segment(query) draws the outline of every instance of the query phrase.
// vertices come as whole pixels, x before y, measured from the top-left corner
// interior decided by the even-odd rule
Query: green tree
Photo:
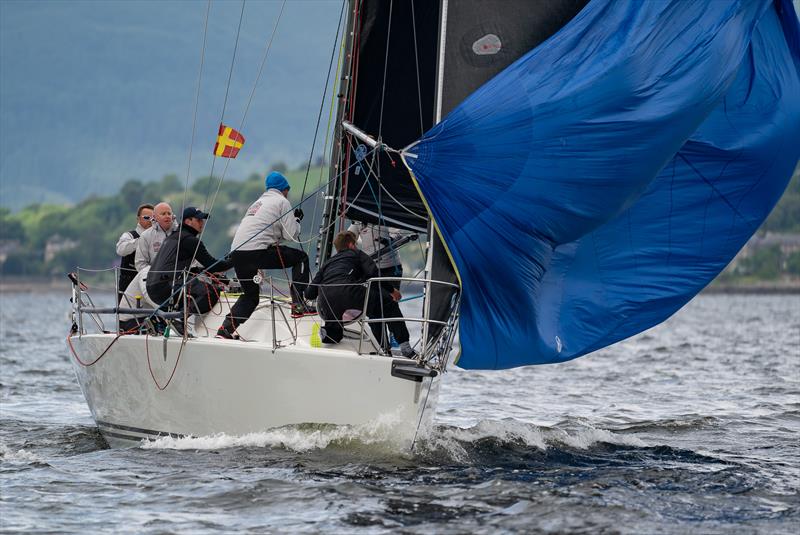
[[[768,280],[773,280],[777,278],[781,272],[782,256],[779,245],[758,249],[750,256],[742,260],[738,270],[743,274],[753,276],[759,279]]]
[[[796,277],[800,277],[800,250],[789,255],[786,261],[786,269],[787,273],[791,275]]]

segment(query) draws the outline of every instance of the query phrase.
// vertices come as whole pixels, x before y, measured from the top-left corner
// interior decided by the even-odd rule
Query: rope
[[[94,360],[90,362],[84,362],[77,354],[71,342],[71,334],[66,337],[67,342],[72,354],[75,358],[78,363],[84,367],[91,367],[104,357],[117,340],[122,336],[122,333],[118,333],[117,335],[101,354]]]
[[[152,379],[158,390],[163,391],[169,386],[174,376],[181,358],[182,351],[186,343],[186,338],[183,339],[172,371],[167,381],[163,387],[159,384],[152,369],[149,351],[149,334],[145,334],[145,343],[148,368]]]
[[[433,385],[433,378],[431,378],[426,396],[415,431],[415,433],[411,445],[411,449],[413,450],[419,431],[425,411],[427,407],[428,398]]]
[[[286,215],[292,212],[293,207],[290,207],[290,210],[280,215],[274,220],[263,227],[246,240],[235,249],[230,252],[234,252],[251,241],[263,232],[265,231]],[[187,285],[197,278],[200,274],[196,274],[189,279],[185,281],[181,287],[174,290],[172,294],[163,302],[159,304],[157,308],[161,308],[168,304],[180,291],[183,286]],[[311,193],[314,194],[320,191],[333,181],[338,179],[340,175],[349,169],[345,169],[331,179],[323,186]],[[222,260],[218,259],[215,263],[209,266],[204,266],[206,271],[209,272]],[[302,200],[297,206],[299,206],[306,200]],[[155,315],[151,314],[150,319]]]
[[[388,64],[389,48],[391,33],[392,22],[393,0],[390,0],[386,45],[384,68],[382,87],[378,134],[379,140],[382,136],[382,126],[384,110],[385,93],[387,72],[388,70]]]
[[[199,99],[204,63],[204,59],[207,37],[208,24],[211,0],[208,0],[204,24],[203,41],[201,49],[200,65],[194,104],[192,127],[187,168],[183,198],[181,208],[181,215],[186,206],[187,195],[188,191],[192,158],[193,152],[193,148],[196,132],[197,112],[199,103]],[[182,235],[182,224],[178,230],[178,249]],[[178,255],[176,254],[175,264],[173,268],[173,273],[177,270]],[[173,275],[173,284],[174,286],[175,280]]]
[[[417,44],[416,21],[414,6],[414,1],[412,0],[410,4],[411,5],[412,19],[412,28],[414,43],[417,88],[418,94],[418,104],[420,128],[420,136],[424,135],[424,127],[422,111],[422,103],[419,68],[419,57]]]
[[[323,165],[328,155],[327,162],[333,162],[333,140],[330,136],[333,129],[332,126],[334,119],[334,113],[336,105],[336,91],[331,91],[330,98],[329,113],[325,131],[326,133],[323,148]],[[314,208],[312,212],[312,229],[321,223],[324,216],[318,209],[321,196],[317,194],[315,197]],[[340,75],[342,71],[342,65],[346,41],[343,37],[339,49],[337,60],[336,74]],[[317,187],[321,186],[323,182],[324,165],[320,167],[319,176]],[[322,236],[322,231],[315,239],[319,240]],[[321,219],[317,224],[317,217]],[[335,223],[335,218],[330,219]]]
[[[301,196],[301,200],[304,198],[312,161],[322,115],[325,104],[325,95],[327,94],[334,58],[341,29],[342,20],[345,9],[346,2],[343,1],[335,37],[328,68],[325,85],[320,105],[311,149],[308,162]]]
[[[265,46],[265,50],[249,97],[241,120],[238,126],[240,133],[244,128],[246,119],[266,62],[286,4],[286,0],[284,0],[277,18],[269,38]],[[231,160],[227,159],[213,198],[209,206],[208,199],[213,178],[213,173],[214,165],[217,159],[215,156],[212,160],[212,166],[206,196],[204,203],[204,209],[210,214],[212,211],[222,185],[225,179]],[[199,241],[192,256],[192,262],[195,259],[199,246]],[[204,234],[205,226],[197,238],[201,241]],[[238,41],[238,31],[237,33],[237,43]]]

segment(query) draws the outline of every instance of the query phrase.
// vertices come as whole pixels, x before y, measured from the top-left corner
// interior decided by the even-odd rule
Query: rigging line
[[[382,126],[384,110],[385,92],[388,67],[389,48],[390,42],[392,22],[393,0],[390,0],[386,45],[383,79],[382,84],[381,102],[380,109],[378,135],[378,139],[382,139]]]
[[[290,210],[282,214],[277,218],[263,227],[246,240],[235,249],[229,252],[234,252],[238,250],[277,222],[284,216],[292,212],[294,208],[298,207],[306,201],[302,200],[297,205],[290,207]],[[202,274],[194,274],[191,278],[185,280],[181,287],[174,289],[172,293],[166,300],[159,304],[156,308],[160,309],[168,304],[182,289],[182,288],[198,278]],[[317,193],[328,186],[332,182],[338,179],[341,175],[349,170],[349,168],[339,172],[324,185],[311,193],[313,194]],[[211,271],[222,259],[218,259],[215,263],[210,266],[204,266],[206,271]],[[150,319],[155,316],[155,312],[146,318]]]
[[[415,212],[406,206],[393,196],[383,184],[380,178],[375,170],[374,171],[372,167],[367,161],[366,165],[369,167],[368,172],[375,176],[377,180],[380,189],[388,195],[398,206],[412,215],[427,222],[428,218],[420,215]],[[382,214],[378,216],[383,220],[384,218]],[[353,204],[352,202],[349,204]]]
[[[210,8],[212,0],[208,0],[207,5],[204,25],[203,40],[201,51],[199,72],[195,97],[191,136],[189,148],[189,152],[183,198],[181,208],[181,216],[186,206],[187,196],[191,171],[191,165],[193,152],[193,148],[196,132],[197,114],[204,63],[204,56],[207,40],[207,34]],[[176,253],[175,263],[173,269],[173,279],[172,284],[175,285],[175,273],[177,268],[178,256]],[[182,236],[182,225],[180,225],[178,231],[178,247]]]
[[[380,200],[380,188],[378,191],[378,197],[376,198],[374,190],[370,182],[368,172],[365,177],[365,183],[369,184],[370,191],[377,205],[380,226],[385,226],[385,220],[382,211],[382,204]],[[375,150],[371,156],[373,163],[377,160],[377,170],[376,177],[379,187],[381,183],[379,172],[380,174],[380,154],[378,150]],[[380,342],[382,348],[387,341],[387,330],[386,326],[382,326],[381,331],[381,338]],[[380,299],[380,312],[382,317],[385,317],[384,305],[382,299]],[[378,293],[382,288],[379,283]],[[390,5],[390,22],[391,20],[391,3]],[[368,162],[367,164],[370,168],[372,172],[372,168]],[[380,256],[376,261],[381,261]],[[388,38],[387,40],[387,52],[388,50]]]
[[[239,40],[246,0],[242,0],[242,3],[235,41],[235,43],[226,87],[226,91],[224,99],[220,121],[222,123],[224,119],[229,93],[235,62],[236,55],[238,48]]]
[[[305,197],[305,193],[317,138],[322,115],[325,104],[325,99],[328,89],[336,50],[342,25],[342,21],[346,3],[343,0],[337,27],[337,29],[332,49],[323,93],[318,114],[313,140],[308,162],[301,196],[301,200]]]
[[[242,118],[238,126],[240,133],[244,128],[251,104],[262,75],[264,67],[270,51],[286,4],[286,0],[284,0],[282,4],[271,33],[265,47],[254,84],[249,96]],[[208,211],[210,212],[213,207],[222,184],[223,183],[230,163],[230,159],[226,159],[226,164],[217,187],[214,197]],[[209,193],[210,189],[211,180],[209,181]],[[208,194],[207,192],[206,204],[208,200]]]
[[[328,156],[327,161],[332,162],[333,148],[330,136],[332,129],[333,118],[335,105],[336,91],[332,91],[330,99],[329,114],[325,130],[326,134],[323,146],[323,164],[320,168],[317,188],[322,184],[326,158]],[[314,209],[312,211],[312,229],[322,222],[323,216],[318,209],[321,195],[315,195]],[[342,60],[345,41],[343,37],[339,50],[336,69],[337,77],[341,73],[342,65]],[[317,221],[318,214],[320,219],[319,224]],[[321,238],[321,233],[316,237]],[[319,244],[316,249],[319,250]]]
[[[265,47],[256,77],[241,120],[237,129],[241,132],[244,128],[247,116],[258,85],[275,36],[286,4],[286,0],[281,3],[281,8]],[[208,208],[206,211],[210,214],[213,209],[215,203],[222,185],[225,179],[230,163],[230,159],[226,159],[226,163],[222,173],[210,205],[208,203],[208,198],[213,177],[213,166],[217,158],[213,157],[212,169],[205,201],[204,208]],[[193,262],[199,247],[199,241],[192,256]],[[204,233],[205,226],[199,236],[200,241]],[[238,32],[237,34],[237,43],[238,41]]]
[[[244,127],[247,116],[259,82],[262,75],[263,69],[270,52],[286,3],[286,0],[283,0],[278,16],[274,25],[263,55],[256,78],[243,114],[242,119],[239,125],[241,131]]]
[[[424,127],[422,111],[422,104],[420,80],[419,61],[416,27],[415,11],[414,8],[415,0],[410,1],[412,16],[412,28],[414,43],[414,47],[416,71],[416,77],[418,97],[418,105],[420,128],[420,138],[424,133]]]
[[[428,399],[430,393],[433,385],[433,378],[430,379],[429,386],[428,391],[427,391],[424,403],[420,412],[420,417],[418,423],[416,427],[410,450],[411,449],[412,451],[416,442],[419,431],[424,415],[424,413],[427,407]]]
[[[240,38],[240,32],[242,24],[244,10],[246,4],[246,0],[242,0],[242,4],[240,14],[240,18],[238,23],[233,52],[227,81],[225,94],[219,123],[224,124],[224,118],[228,100],[230,87],[232,79],[232,75],[234,68],[236,55]],[[207,189],[206,196],[204,203],[204,208],[206,208],[208,204],[208,200],[210,193],[213,180],[213,173],[216,160],[216,155],[212,160],[212,162]]]
[[[306,244],[310,243],[314,240],[320,238],[323,234],[326,231],[332,227],[337,223],[334,219],[333,221],[323,228],[320,228],[320,231],[315,235],[311,237],[307,240],[302,240],[290,239],[285,241],[290,241],[294,243],[302,244]],[[365,187],[367,183],[365,181],[361,186],[361,188],[356,195],[353,200],[354,201],[358,200]]]
[[[336,96],[336,92],[332,90],[330,98],[329,114],[325,129],[326,133],[325,139],[323,145],[323,165],[320,167],[317,188],[321,185],[323,180],[326,157],[328,162],[333,162],[333,141],[330,136],[332,129]],[[343,53],[344,49],[345,39],[343,39],[339,49],[336,72],[337,74],[341,73]],[[316,195],[312,221],[312,228],[316,221],[320,196]]]

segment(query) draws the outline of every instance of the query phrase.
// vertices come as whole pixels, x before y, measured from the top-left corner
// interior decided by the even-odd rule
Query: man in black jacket
[[[147,278],[147,292],[151,300],[164,308],[174,303],[180,309],[182,304],[178,290],[183,283],[183,270],[189,270],[194,259],[208,271],[223,272],[233,267],[229,260],[218,260],[209,254],[198,235],[202,230],[209,215],[194,207],[186,207],[182,215],[182,224],[179,230],[169,235],[159,249]],[[215,288],[195,277],[188,285],[189,310],[193,313],[203,314],[209,311],[216,303],[219,297]]]
[[[323,343],[339,343],[344,335],[342,325],[345,320],[345,312],[349,310],[361,310],[364,305],[366,289],[363,284],[367,279],[379,276],[377,266],[367,254],[357,248],[355,234],[348,231],[339,233],[333,242],[337,253],[322,266],[306,290],[305,295],[311,299],[317,298],[317,310],[326,323],[320,334]],[[371,287],[366,313],[371,319],[390,318],[398,318],[398,321],[391,321],[387,323],[388,328],[399,344],[402,355],[410,358],[416,355],[409,343],[410,337],[398,304],[390,292],[375,282]],[[383,332],[382,323],[369,323],[377,341],[382,342]]]

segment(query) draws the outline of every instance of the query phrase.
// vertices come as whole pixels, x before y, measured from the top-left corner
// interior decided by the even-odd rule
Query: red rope
[[[69,334],[66,339],[72,354],[78,363],[84,367],[88,367],[92,366],[105,356],[110,349],[114,344],[124,333],[119,333],[114,339],[100,355],[93,361],[88,363],[83,361],[77,354],[71,342],[71,336],[73,335]]]
[[[167,382],[163,387],[160,385],[155,377],[151,364],[149,352],[149,344],[148,342],[149,334],[145,334],[145,342],[148,368],[153,381],[157,388],[161,391],[165,390],[169,385],[174,376],[178,366],[182,353],[182,351],[185,345],[185,340],[182,341],[181,346],[178,353],[175,364]]]

